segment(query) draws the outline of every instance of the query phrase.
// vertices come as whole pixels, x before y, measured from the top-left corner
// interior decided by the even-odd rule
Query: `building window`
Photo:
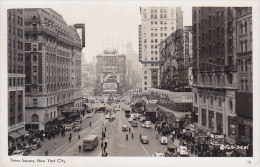
[[[144,74],[147,74],[147,71],[144,71]]]
[[[144,90],[147,90],[147,87],[145,87]]]
[[[33,61],[36,62],[37,60],[37,55],[33,55]]]
[[[144,79],[147,79],[147,76],[144,76]]]
[[[210,96],[210,104],[213,105],[213,96]]]
[[[37,66],[33,66],[33,72],[37,72]]]
[[[147,82],[144,82],[144,85],[147,85]]]
[[[37,99],[33,99],[33,107],[37,107]]]
[[[206,102],[206,98],[204,94],[203,96],[203,102],[205,105]]]
[[[37,45],[35,44],[33,44],[33,51],[37,51]]]
[[[32,122],[39,122],[39,116],[37,114],[33,114],[31,118]]]

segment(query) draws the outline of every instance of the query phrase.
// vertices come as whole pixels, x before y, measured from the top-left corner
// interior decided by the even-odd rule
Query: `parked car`
[[[177,153],[177,147],[173,146],[169,146],[168,145],[167,150],[165,153],[165,157],[177,157],[178,156]]]
[[[179,146],[177,149],[178,154],[182,156],[188,156],[189,154],[186,146]]]
[[[66,125],[65,126],[65,130],[68,131],[72,130],[72,125],[68,124]]]
[[[144,122],[146,120],[145,117],[141,117],[140,120],[142,122]]]
[[[163,136],[160,138],[160,143],[162,144],[166,144],[167,146],[168,142],[167,137]]]
[[[116,117],[113,113],[111,116],[112,119],[115,119]]]
[[[105,119],[110,119],[110,115],[108,113],[105,117]]]
[[[30,146],[25,146],[24,150],[23,155],[26,156],[30,154],[31,154],[32,147]]]
[[[23,156],[24,152],[23,150],[17,150],[13,152],[12,156]]]
[[[88,113],[87,116],[87,118],[89,118],[93,117],[93,113]]]
[[[163,153],[157,152],[156,152],[152,155],[155,157],[163,157]]]
[[[128,121],[128,122],[132,123],[133,122],[133,118],[129,118]]]
[[[133,122],[132,123],[133,128],[134,127],[138,127],[138,125],[136,121],[135,121]]]
[[[128,129],[127,125],[123,125],[122,127],[122,131],[128,131]]]
[[[75,129],[74,127],[74,132],[77,132],[81,130],[81,128],[82,130],[81,125],[76,125]]]
[[[140,140],[142,144],[149,144],[149,141],[147,136],[141,136],[141,139]]]

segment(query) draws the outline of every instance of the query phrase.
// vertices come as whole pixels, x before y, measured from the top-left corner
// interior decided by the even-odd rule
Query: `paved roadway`
[[[138,127],[133,127],[128,123],[127,119],[124,114],[124,108],[129,108],[130,106],[123,103],[118,104],[112,104],[112,108],[118,107],[120,104],[120,111],[116,112],[116,118],[113,122],[109,122],[105,117],[105,113],[97,113],[91,118],[85,118],[82,122],[82,130],[79,132],[72,132],[74,131],[66,132],[66,137],[59,136],[54,138],[50,140],[46,140],[43,144],[42,148],[34,151],[29,155],[44,155],[45,150],[48,150],[50,156],[101,156],[101,140],[95,149],[91,151],[84,151],[78,152],[78,146],[82,145],[83,139],[90,135],[95,134],[101,139],[101,130],[102,122],[106,128],[106,139],[108,143],[108,156],[152,156],[156,152],[160,152],[164,153],[167,149],[167,145],[161,145],[159,139],[155,138],[158,133],[154,128],[150,129],[142,128],[139,120],[137,119]],[[149,144],[142,144],[139,140],[140,133],[147,136],[149,140]],[[134,138],[131,137],[131,133],[122,131],[122,127],[124,124],[131,128],[131,130],[134,134]],[[103,102],[98,104],[91,104],[92,107],[96,107],[103,106]],[[69,133],[72,133],[72,139],[69,144]],[[78,139],[78,133],[79,133],[82,138]],[[89,122],[91,122],[93,126],[89,127]],[[128,134],[128,140],[126,140],[126,134]],[[157,136],[160,138],[160,135]]]

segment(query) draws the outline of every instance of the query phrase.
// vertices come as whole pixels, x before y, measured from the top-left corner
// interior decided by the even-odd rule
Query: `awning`
[[[19,134],[23,135],[28,134],[28,131],[27,131],[23,129],[23,130],[18,131]]]
[[[58,116],[58,120],[62,120],[66,118],[64,116],[60,116],[59,118]]]
[[[8,135],[14,139],[21,137],[22,135],[16,132],[12,132],[14,133],[11,133]]]

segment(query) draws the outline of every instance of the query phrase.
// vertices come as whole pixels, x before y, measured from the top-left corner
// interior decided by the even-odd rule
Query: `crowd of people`
[[[182,126],[176,127],[176,125],[170,122],[163,122],[157,121],[155,125],[155,128],[158,132],[160,134],[163,136],[170,136],[170,139],[173,144],[175,139],[179,141],[179,145],[186,146],[189,153],[199,157],[220,157],[227,156],[226,152],[223,150],[221,150],[219,145],[215,146],[211,144],[210,143],[210,139],[207,135],[202,132],[198,132],[194,131],[193,133],[190,129],[186,128],[189,127],[189,123],[185,122]]]

